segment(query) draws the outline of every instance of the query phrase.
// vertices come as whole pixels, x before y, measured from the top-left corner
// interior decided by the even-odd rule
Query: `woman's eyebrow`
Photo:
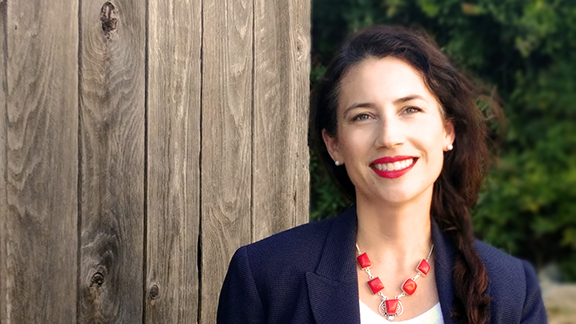
[[[418,99],[426,101],[427,100],[423,97],[417,94],[412,94],[407,96],[399,98],[393,101],[393,102],[395,105],[409,101],[413,100]]]
[[[354,103],[344,110],[343,115],[344,116],[346,116],[349,112],[350,111],[356,108],[362,107],[363,108],[375,108],[376,106],[375,104],[368,102],[360,102],[358,103]]]

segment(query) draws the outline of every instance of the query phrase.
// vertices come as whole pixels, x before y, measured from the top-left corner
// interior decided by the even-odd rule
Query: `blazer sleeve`
[[[246,247],[242,247],[237,250],[232,259],[220,293],[217,315],[217,324],[237,324],[235,323],[256,324],[265,323],[265,317],[262,302],[256,287],[246,251]]]
[[[536,274],[532,266],[524,260],[523,263],[526,281],[526,298],[524,304],[521,324],[536,324],[547,323],[547,318],[540,288]]]

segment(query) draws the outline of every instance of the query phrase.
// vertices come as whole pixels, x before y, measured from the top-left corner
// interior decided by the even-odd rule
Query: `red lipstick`
[[[418,158],[411,156],[390,156],[386,157],[380,158],[371,163],[371,167],[374,172],[379,176],[385,178],[392,179],[400,177],[412,169],[412,168],[417,162]],[[409,160],[412,159],[413,163],[407,167],[403,169],[391,171],[385,171],[379,170],[374,167],[375,164],[382,164],[398,162],[399,161]]]
[[[371,164],[378,164],[393,163],[399,161],[407,160],[409,159],[413,159],[416,157],[410,156],[386,156],[373,161]]]

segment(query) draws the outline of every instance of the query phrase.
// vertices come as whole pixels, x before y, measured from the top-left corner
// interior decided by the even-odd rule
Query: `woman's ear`
[[[328,134],[324,128],[322,131],[322,137],[328,152],[333,160],[336,162],[337,161],[341,164],[345,163],[339,151],[337,138],[335,136],[333,137]]]
[[[444,145],[444,147],[452,147],[456,137],[454,126],[452,122],[452,121],[447,119],[445,122],[444,129],[445,134],[444,135],[445,140]]]

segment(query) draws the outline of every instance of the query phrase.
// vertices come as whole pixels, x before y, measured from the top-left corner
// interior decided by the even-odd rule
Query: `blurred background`
[[[573,287],[576,280],[576,50],[576,0],[481,0],[471,1],[445,0],[312,0],[312,60],[311,85],[315,84],[339,46],[349,34],[371,24],[398,24],[429,33],[458,68],[466,72],[479,84],[500,97],[506,117],[506,128],[501,142],[499,156],[485,182],[477,206],[472,213],[476,233],[479,238],[509,253],[530,261],[539,272],[545,297],[556,298],[576,305],[576,295],[572,292],[557,293],[556,286]],[[310,172],[311,176],[311,219],[315,220],[333,216],[350,204],[340,194],[319,164],[317,157],[311,152]],[[567,318],[562,323],[576,323]]]

